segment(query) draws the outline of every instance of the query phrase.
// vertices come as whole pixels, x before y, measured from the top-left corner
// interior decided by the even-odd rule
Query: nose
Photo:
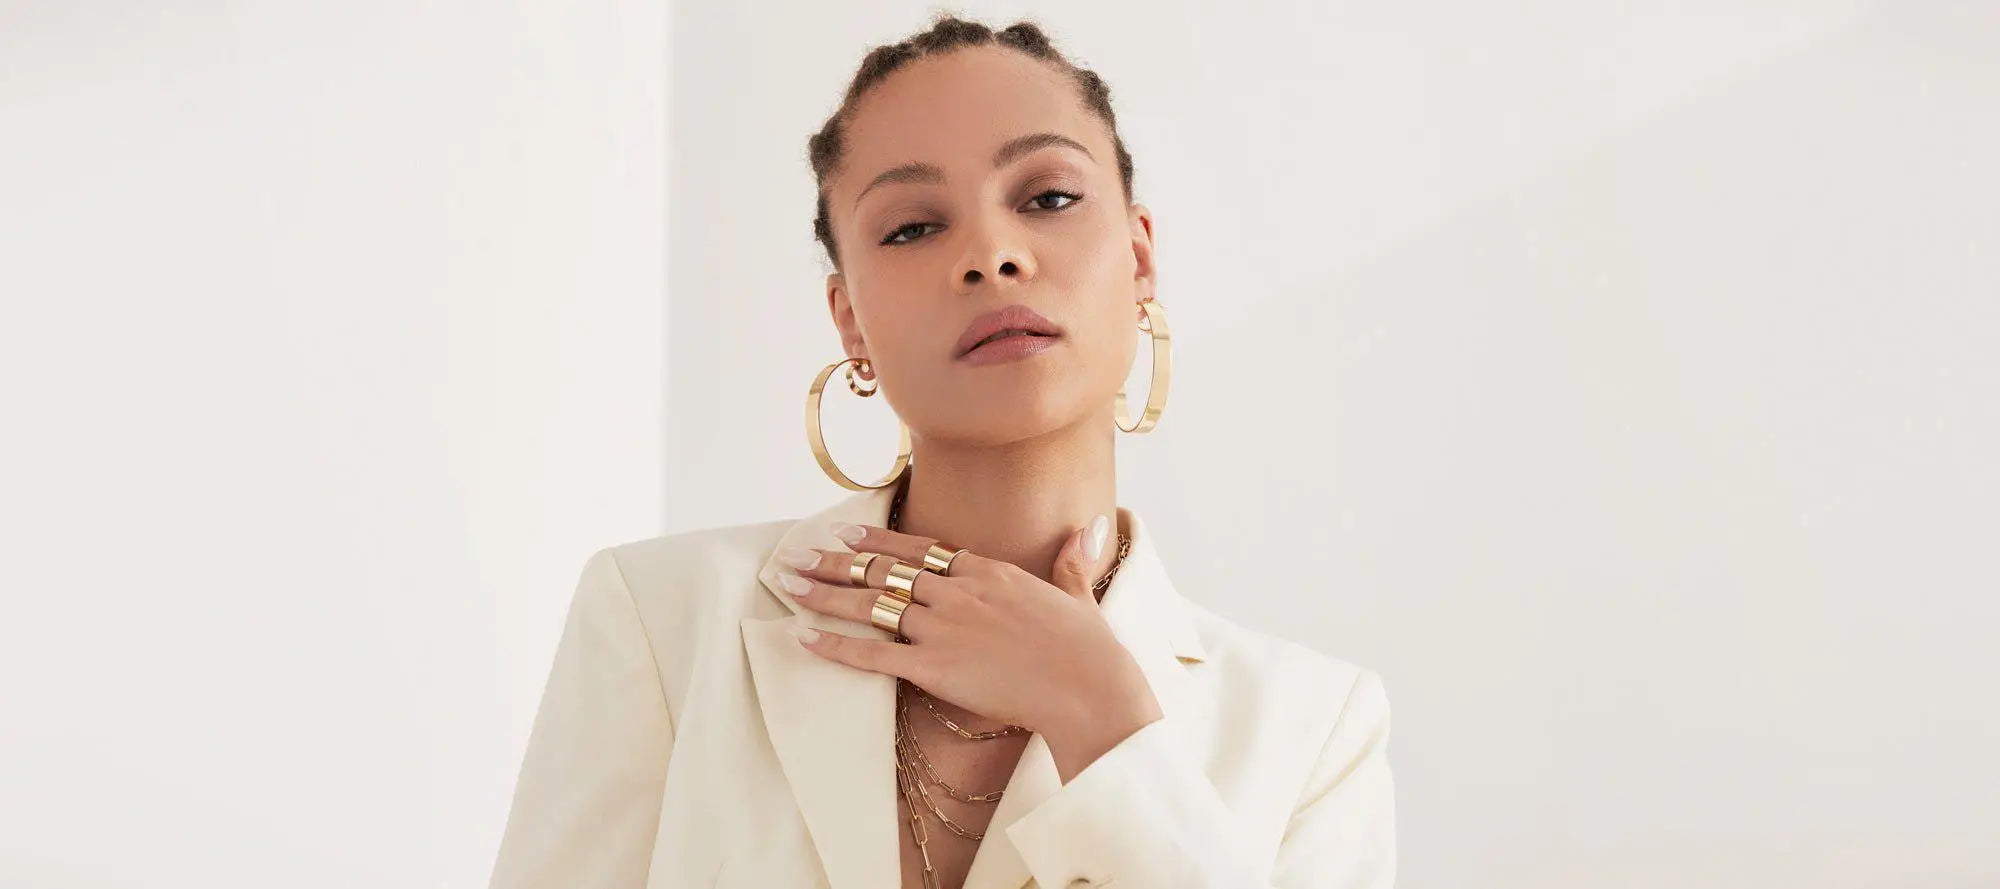
[[[1031,278],[1036,270],[1030,253],[1018,242],[1022,234],[1004,225],[996,225],[986,229],[992,235],[982,239],[975,239],[957,274],[963,287],[969,288],[984,281],[991,275],[1020,282]]]
[[[997,271],[1000,275],[1010,277],[1020,277],[1020,265],[1013,259],[1004,259],[997,262]],[[975,284],[983,280],[984,274],[980,268],[972,267],[965,270],[964,281],[968,284]]]

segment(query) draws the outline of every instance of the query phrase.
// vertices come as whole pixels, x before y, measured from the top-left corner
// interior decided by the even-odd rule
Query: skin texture
[[[840,250],[838,268],[826,281],[827,305],[846,356],[869,359],[887,402],[910,430],[915,460],[899,533],[866,526],[848,545],[917,564],[931,542],[966,550],[949,578],[926,573],[904,619],[905,644],[826,634],[800,642],[821,657],[913,681],[939,698],[947,715],[974,732],[1017,723],[1044,735],[1064,782],[1139,728],[1162,716],[1135,661],[1108,630],[1089,587],[1116,558],[1116,527],[1107,527],[1094,558],[1083,539],[1093,517],[1117,521],[1112,404],[1140,345],[1138,304],[1154,295],[1153,226],[1149,210],[1124,198],[1109,127],[1086,109],[1064,72],[1006,47],[979,46],[915,60],[882,81],[854,107],[843,162],[828,184],[830,223]],[[956,360],[954,344],[974,317],[1019,302],[1058,324],[1064,334],[1054,347],[1021,360],[977,367]],[[1003,785],[1026,741],[965,742],[917,711],[918,740],[945,771],[981,791]],[[848,585],[843,558],[819,560],[819,550],[790,553],[805,607],[865,622],[876,591]],[[952,885],[963,878],[973,845],[933,828],[932,852]],[[994,167],[995,152],[1017,136],[1058,133],[1083,147],[1043,146]],[[943,182],[869,184],[881,172],[914,161],[939,166]],[[992,811],[958,806],[980,829]],[[869,581],[879,587],[887,562],[879,559]]]

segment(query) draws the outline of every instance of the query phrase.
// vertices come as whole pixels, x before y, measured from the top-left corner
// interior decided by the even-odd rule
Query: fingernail
[[[819,639],[820,633],[815,629],[801,625],[795,624],[787,627],[787,631],[803,644],[811,644]]]
[[[781,550],[778,555],[780,561],[790,567],[797,569],[807,569],[814,568],[820,560],[820,553],[815,549],[800,547],[786,547]]]
[[[779,572],[779,582],[784,588],[793,595],[803,597],[811,591],[812,585],[810,581],[800,576],[786,572]]]
[[[1087,529],[1084,543],[1086,556],[1094,561],[1100,557],[1104,550],[1104,546],[1109,527],[1109,518],[1104,515],[1097,515],[1090,523]]]
[[[852,524],[840,523],[833,526],[833,534],[845,543],[851,546],[860,542],[867,532],[860,526]]]

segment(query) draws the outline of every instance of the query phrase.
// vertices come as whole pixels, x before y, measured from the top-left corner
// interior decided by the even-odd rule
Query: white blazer
[[[594,553],[584,565],[530,736],[490,886],[547,889],[894,889],[899,886],[901,833],[893,745],[894,678],[823,659],[800,646],[785,628],[794,623],[876,640],[893,638],[870,625],[807,610],[778,587],[776,550],[791,545],[844,549],[827,526],[835,520],[884,526],[892,489],[856,493],[803,520],[709,528],[612,546]],[[1119,508],[1132,548],[1101,599],[1102,614],[1145,673],[1165,716],[1130,735],[1063,785],[1042,735],[1031,735],[970,867],[964,889],[1112,886],[1128,889],[1390,889],[1395,875],[1394,805],[1387,745],[1390,709],[1377,673],[1229,622],[1176,594],[1140,516]]]

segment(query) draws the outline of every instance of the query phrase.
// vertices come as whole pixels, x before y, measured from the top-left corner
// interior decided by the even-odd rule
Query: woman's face
[[[843,268],[828,278],[829,306],[848,357],[868,358],[885,396],[916,437],[993,445],[1020,440],[1076,423],[1101,421],[1109,431],[1111,401],[1131,365],[1138,343],[1138,303],[1153,296],[1152,220],[1144,206],[1125,203],[1109,128],[1084,108],[1076,86],[1050,66],[1005,47],[973,47],[914,61],[878,84],[857,104],[846,130],[846,156],[828,188],[829,216]],[[1034,311],[1061,331],[1030,354],[1023,340],[961,356],[958,342],[976,318],[1015,304]],[[1041,136],[1024,147],[1012,140]]]

